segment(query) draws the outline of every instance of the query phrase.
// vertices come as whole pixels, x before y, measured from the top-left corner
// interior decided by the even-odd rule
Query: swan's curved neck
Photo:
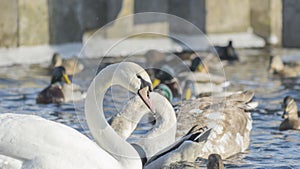
[[[145,114],[150,112],[150,111],[137,95],[131,99],[121,112],[117,116],[113,117],[111,125],[117,132],[122,138],[126,139],[130,136],[137,126],[138,123]],[[176,127],[176,116],[173,108],[169,101],[159,94],[155,92],[150,92],[150,99],[154,106],[155,104],[156,118],[157,116],[156,122],[154,126],[143,138],[149,137],[153,137],[153,135],[159,135],[160,133],[168,131],[171,128]],[[175,133],[174,138],[175,140]]]
[[[129,84],[124,84],[119,79],[118,74],[117,64],[108,67],[104,69],[95,77],[90,86],[88,90],[86,99],[85,104],[85,114],[88,126],[90,130],[93,137],[98,145],[109,153],[120,163],[122,167],[127,168],[142,168],[142,164],[140,158],[138,154],[133,147],[119,136],[110,126],[107,122],[104,115],[103,110],[103,100],[105,93],[110,86],[115,85],[120,85],[123,87],[127,88]]]
[[[125,140],[130,136],[137,126],[142,117],[150,111],[149,109],[139,97],[138,95],[137,95],[132,98],[129,101],[120,113],[116,114],[116,116],[112,117],[110,126],[119,134],[117,135],[121,136]]]
[[[151,137],[155,136],[159,134],[160,135],[164,132],[171,131],[175,133],[170,133],[170,137],[174,137],[174,141],[175,139],[175,134],[177,123],[176,115],[172,105],[171,104],[165,97],[157,93],[153,92],[150,95],[151,100],[150,98],[152,104],[155,105],[156,111],[156,121],[155,126],[144,136],[147,137]]]

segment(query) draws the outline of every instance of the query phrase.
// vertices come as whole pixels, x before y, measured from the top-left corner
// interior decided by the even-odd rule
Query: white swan
[[[133,63],[123,62],[123,63],[111,65],[101,71],[94,79],[88,90],[85,106],[85,111],[88,125],[97,144],[96,144],[88,138],[77,131],[67,126],[32,115],[0,114],[0,154],[23,161],[22,169],[79,169],[86,168],[90,169],[107,168],[142,168],[142,164],[138,154],[134,148],[128,143],[119,137],[108,124],[105,119],[102,109],[102,104],[104,93],[111,85],[115,84],[123,86],[133,92],[138,93],[146,104],[151,108],[151,104],[147,95],[150,85],[150,79],[146,72],[139,66]]]
[[[175,112],[172,106],[168,100],[163,96],[155,92],[150,92],[150,100],[153,105],[155,105],[155,113],[156,121],[154,126],[145,134],[138,138],[138,141],[134,142],[142,148],[145,152],[147,158],[151,157],[159,151],[175,142],[176,129],[177,123]],[[126,139],[130,136],[137,126],[138,123],[145,114],[149,112],[149,110],[138,96],[133,97],[124,108],[121,113],[118,114],[111,119],[111,126],[122,138]]]

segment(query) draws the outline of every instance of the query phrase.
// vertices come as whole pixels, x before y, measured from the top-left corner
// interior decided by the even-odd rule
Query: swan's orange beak
[[[152,112],[156,112],[153,110],[155,110],[150,100],[149,94],[150,90],[149,92],[149,87],[147,86],[138,90],[138,94],[147,106]]]

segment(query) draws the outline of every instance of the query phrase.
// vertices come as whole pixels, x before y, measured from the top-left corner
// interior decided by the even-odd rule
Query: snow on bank
[[[24,46],[16,48],[0,48],[0,66],[9,66],[15,64],[34,64],[46,62],[50,62],[50,61],[52,57],[53,53],[57,52],[59,53],[65,58],[71,57],[79,54],[82,47],[82,43],[68,43],[70,44],[56,45],[51,45],[29,46]]]
[[[5,48],[0,49],[0,66],[7,66],[15,64],[34,64],[46,62],[50,62],[53,53],[58,52],[65,58],[72,57],[74,55],[87,58],[93,58],[105,56],[117,56],[115,57],[131,55],[142,54],[151,49],[155,49],[167,52],[179,52],[186,49],[186,45],[194,51],[203,51],[208,50],[209,46],[214,45],[227,45],[229,40],[232,40],[234,47],[241,48],[264,47],[265,43],[263,39],[251,33],[245,33],[223,34],[202,36],[192,35],[170,35],[172,39],[168,37],[162,38],[132,38],[106,39],[100,36],[94,36],[91,38],[84,38],[84,43],[73,43],[58,45],[46,45],[26,47],[12,48],[7,49]],[[85,50],[82,50],[83,46]]]

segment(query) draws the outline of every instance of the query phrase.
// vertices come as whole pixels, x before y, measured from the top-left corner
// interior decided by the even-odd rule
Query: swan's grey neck
[[[169,132],[171,128],[175,129],[172,131],[175,132],[176,131],[177,121],[175,112],[172,105],[171,104],[166,98],[158,93],[152,92],[150,95],[150,99],[153,105],[155,105],[156,115],[156,121],[155,126],[143,137],[150,137],[155,136],[164,132]],[[174,137],[175,140],[175,133],[171,134],[170,132],[170,137]]]
[[[122,112],[113,117],[111,125],[115,130],[122,138],[126,139],[130,136],[137,126],[137,125],[141,119],[145,114],[150,112],[149,108],[148,108],[138,96],[134,96],[128,103],[124,108]],[[151,103],[155,106],[156,114],[156,122],[153,128],[145,135],[143,137],[147,137],[152,136],[156,134],[159,135],[159,134],[168,130],[176,125],[176,116],[173,108],[169,101],[159,94],[155,92],[151,92],[150,97]]]
[[[132,98],[129,101],[119,114],[118,114],[111,119],[111,126],[116,132],[120,136],[125,140],[130,136],[137,126],[137,125],[144,115],[150,111],[149,109],[139,97],[138,95],[137,95]]]
[[[88,126],[97,144],[113,156],[119,161],[122,167],[127,168],[142,168],[142,164],[138,154],[134,148],[128,143],[119,136],[110,126],[107,122],[104,115],[103,110],[103,100],[105,93],[110,86],[115,85],[120,85],[127,89],[129,84],[122,81],[125,77],[120,77],[124,71],[119,65],[121,64],[115,64],[109,66],[101,71],[94,79],[91,84],[88,90],[86,99],[85,104],[85,114]]]
[[[141,147],[144,151],[147,158],[151,157],[162,149],[170,145],[175,141],[176,129],[177,124],[176,121],[176,116],[173,108],[169,101],[163,96],[155,92],[150,92],[150,99],[155,108],[156,116],[156,122],[154,126],[146,134],[142,135],[135,143]],[[111,124],[113,128],[117,131],[117,133],[125,139],[127,139],[135,129],[138,123],[143,116],[145,114],[149,112],[149,109],[142,103],[141,99],[137,99],[137,96],[130,100],[121,113],[114,117]],[[133,106],[130,105],[133,104]]]

